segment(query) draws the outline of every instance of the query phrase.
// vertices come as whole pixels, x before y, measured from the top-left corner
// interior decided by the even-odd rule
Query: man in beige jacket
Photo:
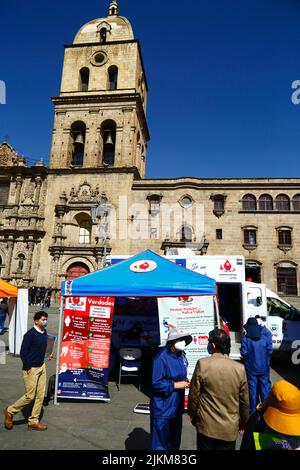
[[[230,350],[230,338],[222,329],[216,329],[210,332],[208,347],[212,356],[198,360],[190,385],[188,410],[192,424],[197,428],[197,450],[234,450],[239,430],[243,429],[249,417],[249,397],[246,373],[243,365],[229,358]]]

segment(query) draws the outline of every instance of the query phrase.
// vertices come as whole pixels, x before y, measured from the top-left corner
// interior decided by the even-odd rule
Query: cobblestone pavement
[[[112,379],[109,387],[111,402],[107,403],[74,401],[60,402],[59,406],[54,406],[53,401],[43,410],[43,421],[50,427],[44,432],[27,432],[26,419],[29,415],[26,409],[24,413],[25,417],[21,415],[16,416],[13,430],[9,431],[4,428],[3,424],[0,425],[0,450],[28,449],[55,450],[62,449],[97,450],[130,450],[149,449],[150,441],[150,422],[149,415],[135,414],[132,410],[137,403],[149,402],[147,383],[140,393],[134,384],[122,384],[120,392]],[[0,365],[0,398],[1,412],[6,405],[12,403],[24,393],[20,359],[7,353],[5,365]],[[285,356],[275,358],[272,363],[271,380],[275,381],[282,377],[300,387],[300,366],[293,366]],[[195,450],[196,442],[195,430],[190,424],[188,416],[184,415],[181,450]],[[57,335],[58,327],[59,311],[58,307],[50,307],[48,333]],[[49,361],[47,365],[48,376],[55,373],[55,361]],[[30,307],[30,320],[34,313],[40,307]],[[8,336],[6,332],[0,339],[8,343]],[[241,441],[238,440],[237,447],[238,449]],[[149,381],[150,374],[146,377]]]

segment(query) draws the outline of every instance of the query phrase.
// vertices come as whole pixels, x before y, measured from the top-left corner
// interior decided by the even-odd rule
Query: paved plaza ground
[[[0,424],[0,450],[30,449],[53,450],[140,450],[150,450],[150,420],[149,415],[137,414],[133,412],[135,404],[148,402],[150,373],[146,370],[145,384],[140,393],[135,385],[130,383],[122,384],[119,392],[114,381],[110,382],[109,389],[111,399],[110,403],[89,402],[77,401],[60,402],[59,406],[55,406],[52,399],[49,405],[44,407],[42,421],[50,427],[44,432],[28,432],[26,422],[29,411],[25,410],[25,417],[21,415],[16,415],[14,429],[10,431],[5,429],[3,424]],[[12,403],[24,393],[20,359],[7,353],[5,365],[0,365],[0,400],[1,412],[5,406]],[[287,379],[300,388],[300,366],[294,366],[284,355],[272,360],[271,378],[273,382],[281,378]],[[184,419],[181,450],[196,450],[196,433],[188,418],[185,414]],[[59,314],[59,309],[52,306],[49,310],[48,334],[57,334]],[[47,363],[48,377],[55,372],[55,360]],[[39,308],[30,308],[30,320]],[[6,332],[0,339],[8,343],[8,336]],[[241,445],[239,439],[237,449]]]

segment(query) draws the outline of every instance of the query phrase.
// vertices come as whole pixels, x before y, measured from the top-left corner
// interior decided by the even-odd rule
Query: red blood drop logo
[[[140,264],[140,269],[141,269],[145,270],[149,268],[149,266],[150,266],[148,262],[143,263],[141,266]]]
[[[230,271],[232,266],[231,267],[231,263],[227,260],[224,265],[224,267],[226,271]]]
[[[78,303],[79,305],[80,299],[79,297],[73,297],[73,304],[77,305]]]

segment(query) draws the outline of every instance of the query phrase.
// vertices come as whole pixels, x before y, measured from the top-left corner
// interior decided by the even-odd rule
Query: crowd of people
[[[51,299],[52,289],[50,286],[49,288],[43,287],[30,287],[28,293],[29,305],[38,305],[42,307],[40,308],[49,308],[51,305]]]
[[[272,385],[270,379],[270,358],[272,350],[272,337],[266,328],[259,323],[259,318],[249,318],[245,326],[245,334],[242,339],[241,363],[230,359],[230,336],[226,328],[217,328],[210,332],[208,343],[209,356],[198,360],[191,381],[187,380],[187,362],[184,350],[191,341],[191,337],[175,329],[171,330],[165,345],[154,358],[152,382],[153,393],[150,404],[151,426],[151,450],[168,451],[176,451],[180,449],[182,426],[182,417],[184,410],[185,389],[189,388],[188,412],[192,425],[196,428],[197,442],[197,450],[234,450],[239,433],[242,437],[241,450],[269,449],[300,449],[300,390],[285,380],[279,380]]]
[[[29,305],[33,305],[33,306],[37,305],[43,308],[49,308],[51,305],[51,297],[53,289],[51,287],[45,288],[47,287],[30,287],[28,291],[28,301]],[[8,298],[2,298],[0,301],[0,335],[2,335],[8,330],[5,326],[6,319],[8,316]]]
[[[235,450],[239,434],[243,436],[241,450],[251,450],[260,449],[267,445],[267,449],[300,449],[300,389],[285,380],[279,380],[272,385],[270,379],[270,358],[272,350],[270,333],[259,322],[259,318],[249,318],[246,324],[241,349],[242,362],[235,361],[230,358],[230,334],[221,322],[222,328],[217,327],[209,333],[208,344],[209,357],[200,358],[197,362],[190,382],[187,376],[188,363],[184,349],[192,342],[192,336],[174,328],[170,330],[166,341],[162,344],[153,360],[152,383],[152,392],[150,407],[151,451],[176,451],[180,449],[182,430],[182,419],[185,408],[185,391],[189,388],[189,394],[187,411],[192,425],[196,428],[197,450]],[[26,393],[18,400],[4,409],[4,423],[7,430],[13,429],[13,417],[28,404],[34,402],[32,412],[28,422],[28,430],[46,431],[47,426],[39,421],[45,393],[46,383],[45,353],[47,345],[47,313],[39,310],[34,317],[34,325],[24,336],[20,354],[23,365],[23,376]]]

